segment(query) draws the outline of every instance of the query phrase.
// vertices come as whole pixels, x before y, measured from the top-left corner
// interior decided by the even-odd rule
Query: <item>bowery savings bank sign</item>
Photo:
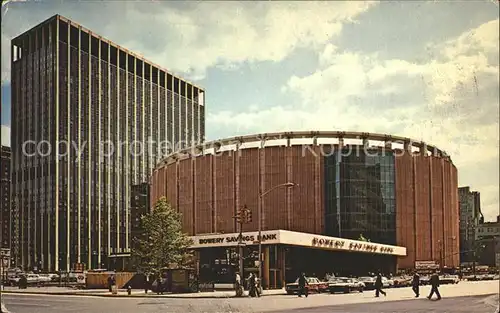
[[[227,236],[229,237],[207,238],[200,238],[198,241],[199,244],[207,244],[230,243],[238,243],[240,240],[240,236]],[[246,243],[251,242],[259,241],[259,236],[249,235],[245,236],[244,234],[241,241]],[[262,242],[273,240],[278,240],[277,235],[278,234],[263,234],[262,237]]]
[[[259,240],[258,232],[254,233],[243,233],[240,240],[240,234],[215,235],[209,236],[211,235],[196,236],[190,237],[193,241],[193,248],[199,247],[220,246],[237,246],[239,242],[246,244],[258,244]],[[270,244],[274,244],[279,243],[279,232],[277,231],[271,232],[267,231],[262,233],[262,243]]]

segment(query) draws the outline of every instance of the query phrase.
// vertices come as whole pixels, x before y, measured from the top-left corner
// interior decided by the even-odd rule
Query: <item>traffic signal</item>
[[[247,223],[251,223],[252,221],[252,211],[248,209],[246,209],[247,214],[246,215],[246,221]]]
[[[241,209],[238,209],[236,214],[234,218],[235,218],[237,223],[242,223],[243,220],[242,211]]]

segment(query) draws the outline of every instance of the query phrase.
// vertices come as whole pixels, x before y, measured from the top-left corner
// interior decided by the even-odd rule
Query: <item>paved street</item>
[[[278,313],[291,312],[308,312],[312,313],[335,312],[362,312],[379,313],[402,312],[418,313],[429,312],[454,312],[493,313],[498,302],[499,284],[497,280],[488,282],[462,282],[457,285],[445,285],[440,289],[444,299],[440,301],[430,301],[424,298],[414,299],[410,288],[389,289],[387,297],[374,298],[372,292],[332,295],[328,294],[312,295],[308,298],[299,298],[295,296],[280,295],[264,297],[257,299],[246,298],[242,299],[233,298],[227,299],[184,299],[162,298],[123,298],[78,296],[37,295],[7,294],[3,296],[7,308],[13,313],[83,312],[103,312],[107,313],[116,312],[132,312],[199,313],[203,312],[210,313],[240,312],[245,313],[270,312]],[[422,287],[422,295],[428,293],[430,287]]]

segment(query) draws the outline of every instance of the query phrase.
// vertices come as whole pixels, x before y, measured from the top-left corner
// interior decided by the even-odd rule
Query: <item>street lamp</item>
[[[291,188],[298,186],[299,185],[292,182],[286,182],[288,183],[283,183],[275,186],[263,192],[259,192],[258,207],[258,248],[259,252],[258,259],[258,276],[259,280],[260,288],[262,288],[262,219],[263,201],[263,197],[272,191],[280,187]]]

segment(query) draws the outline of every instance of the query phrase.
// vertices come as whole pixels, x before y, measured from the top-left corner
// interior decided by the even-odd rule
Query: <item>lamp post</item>
[[[262,288],[262,220],[263,200],[264,196],[276,189],[281,187],[292,188],[299,185],[292,182],[286,182],[288,183],[283,183],[275,186],[263,192],[259,192],[258,207],[258,248],[259,252],[258,259],[258,276],[259,280],[260,288]]]

